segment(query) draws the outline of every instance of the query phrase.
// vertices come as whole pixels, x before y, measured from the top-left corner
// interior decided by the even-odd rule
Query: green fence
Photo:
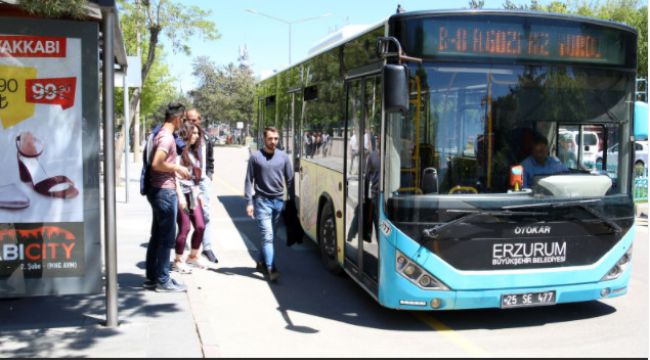
[[[635,202],[648,202],[648,176],[645,177],[638,177],[634,179],[634,184],[633,193]]]

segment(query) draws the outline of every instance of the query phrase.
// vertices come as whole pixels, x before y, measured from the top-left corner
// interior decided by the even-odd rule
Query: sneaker
[[[186,292],[188,287],[184,286],[186,285],[180,284],[173,279],[170,278],[165,284],[157,284],[155,288],[156,292]]]
[[[269,267],[268,269],[267,267],[268,278],[270,282],[275,282],[279,279],[280,275],[280,274],[277,270],[272,268],[273,267]]]
[[[199,257],[194,258],[188,257],[188,260],[187,258],[186,263],[189,268],[200,269],[205,269],[206,267],[201,261]]]
[[[143,283],[143,288],[147,290],[154,290],[156,287],[156,281],[150,279],[146,279]]]
[[[192,273],[192,269],[184,262],[180,261],[174,261],[171,266],[171,270],[175,272],[177,272],[181,274],[190,274]]]
[[[204,250],[202,253],[207,259],[210,263],[218,263],[218,260],[212,250]]]

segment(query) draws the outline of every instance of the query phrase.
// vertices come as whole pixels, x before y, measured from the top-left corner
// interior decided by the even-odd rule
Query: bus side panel
[[[318,219],[319,203],[322,196],[327,196],[332,199],[334,213],[336,217],[337,241],[337,249],[343,249],[344,229],[343,217],[336,216],[339,211],[342,215],[343,209],[343,175],[340,171],[333,170],[308,160],[302,159],[301,164],[303,170],[303,174],[301,178],[300,214],[301,223],[305,232],[312,240],[317,241]],[[343,254],[340,250],[338,254],[340,264],[343,263]]]

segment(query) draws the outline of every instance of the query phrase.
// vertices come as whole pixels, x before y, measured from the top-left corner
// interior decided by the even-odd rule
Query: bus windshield
[[[538,201],[542,198],[554,200],[602,197],[628,194],[631,152],[630,141],[631,102],[633,98],[634,76],[629,72],[579,65],[505,65],[426,62],[411,68],[410,94],[411,104],[408,116],[393,113],[387,114],[384,187],[389,209],[399,203],[394,200],[418,198],[420,202],[429,199],[438,204],[451,199],[485,199],[490,206],[499,208],[513,202]]]

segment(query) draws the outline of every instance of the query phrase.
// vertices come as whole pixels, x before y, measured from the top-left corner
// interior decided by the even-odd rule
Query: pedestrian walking
[[[198,110],[193,108],[187,111],[186,116],[186,120],[199,127],[203,133],[203,137],[200,146],[202,176],[199,186],[200,190],[203,195],[202,199],[203,203],[203,214],[205,226],[205,230],[203,235],[202,248],[202,253],[209,262],[218,264],[218,260],[213,251],[212,244],[212,226],[210,222],[210,192],[214,170],[214,157],[213,155],[214,143],[210,137],[206,134],[205,129],[202,125],[202,118],[201,114]]]
[[[190,175],[187,169],[178,165],[176,161],[177,156],[175,139],[173,133],[180,128],[185,109],[181,103],[169,103],[165,115],[165,121],[160,130],[152,140],[152,156],[149,180],[150,185],[147,190],[147,198],[152,207],[153,217],[150,240],[147,247],[146,264],[146,280],[144,284],[145,288],[154,289],[164,292],[179,292],[186,291],[186,287],[170,277],[170,253],[175,244],[177,206],[176,177],[189,179]]]
[[[284,185],[288,190],[288,201],[294,201],[293,168],[286,153],[276,148],[279,140],[278,130],[273,127],[266,127],[264,131],[264,147],[252,154],[249,160],[245,182],[245,197],[247,201],[247,214],[256,220],[262,238],[261,251],[256,266],[257,270],[265,274],[270,281],[275,282],[280,277],[274,259],[274,239],[284,203]]]
[[[182,273],[190,273],[192,268],[204,269],[205,267],[197,257],[202,243],[205,226],[203,214],[203,198],[199,186],[202,174],[201,167],[201,159],[199,150],[203,134],[199,127],[188,121],[181,128],[179,135],[186,145],[181,155],[178,159],[178,165],[187,168],[191,179],[177,179],[177,192],[179,209],[177,219],[179,230],[176,239],[176,256],[171,269]],[[187,238],[192,227],[194,228],[191,240],[191,249],[190,254],[185,263],[182,258],[185,248]]]

